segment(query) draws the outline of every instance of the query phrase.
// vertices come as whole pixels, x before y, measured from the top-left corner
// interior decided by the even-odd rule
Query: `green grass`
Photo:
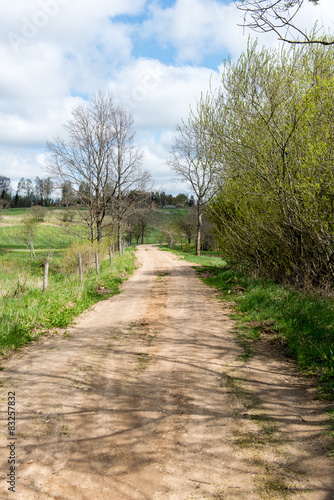
[[[201,256],[197,256],[192,252],[185,252],[178,250],[173,249],[173,250],[169,249],[166,245],[162,245],[160,246],[163,250],[171,252],[175,254],[180,258],[182,258],[190,262],[192,262],[201,266],[215,266],[218,268],[226,266],[226,262],[216,253],[212,252],[202,252]]]
[[[43,269],[35,261],[30,267],[21,255],[17,260],[16,264],[21,259],[21,266],[19,270],[14,265],[6,270],[3,262],[3,270],[0,274],[2,288],[5,292],[0,300],[0,350],[15,349],[37,338],[50,328],[65,327],[72,322],[77,315],[95,303],[103,299],[119,293],[119,286],[134,269],[134,252],[128,249],[122,257],[115,257],[111,268],[108,260],[101,264],[99,277],[93,270],[85,272],[83,283],[80,283],[77,275],[67,275],[57,271],[57,266],[53,266],[54,260],[50,263],[49,284],[48,290],[44,294],[41,289],[43,273]],[[10,284],[6,287],[5,273]]]
[[[39,250],[51,248],[66,248],[78,238],[73,233],[75,232],[75,228],[71,228],[73,232],[66,231],[62,226],[40,225],[34,242],[35,250]],[[25,249],[22,240],[19,235],[22,226],[16,225],[12,226],[0,227],[0,250],[6,250]]]
[[[188,255],[180,252],[175,252],[184,258],[202,266],[198,271],[200,275],[207,284],[219,290],[219,295],[222,300],[235,301],[235,317],[238,321],[238,334],[250,356],[254,339],[263,338],[273,343],[287,355],[297,360],[300,369],[306,374],[316,375],[319,386],[319,397],[334,399],[334,298],[321,296],[314,293],[305,293],[262,279],[252,278],[227,265],[223,265],[223,260],[217,267],[217,257]]]
[[[21,216],[25,214],[28,209],[29,208],[11,208],[7,209],[2,213],[6,216]]]
[[[154,216],[151,224],[146,233],[145,239],[145,243],[150,244],[157,244],[161,242],[161,239],[165,239],[161,235],[161,228],[166,224],[173,224],[179,220],[182,216],[186,215],[189,210],[188,208],[180,208],[178,209],[158,209],[154,212]]]

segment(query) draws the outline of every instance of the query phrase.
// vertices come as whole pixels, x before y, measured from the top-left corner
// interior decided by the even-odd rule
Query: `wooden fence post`
[[[79,270],[80,282],[84,281],[83,280],[83,276],[82,261],[81,253],[78,253],[79,266]]]
[[[109,255],[110,265],[112,265],[112,253],[111,246],[109,246]]]
[[[47,290],[48,280],[49,261],[48,257],[45,261],[44,269],[43,286],[43,293]]]
[[[96,272],[98,276],[99,274],[99,266],[98,257],[98,253],[95,253],[95,258],[96,268]]]

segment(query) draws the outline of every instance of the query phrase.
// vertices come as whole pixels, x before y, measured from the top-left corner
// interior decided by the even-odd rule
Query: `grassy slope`
[[[157,209],[154,213],[151,223],[147,231],[145,238],[145,243],[155,244],[161,242],[161,229],[164,225],[169,224],[173,224],[188,212],[189,209],[185,208],[179,209]]]

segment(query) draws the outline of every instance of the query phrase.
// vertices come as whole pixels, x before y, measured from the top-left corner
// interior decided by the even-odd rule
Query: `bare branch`
[[[318,36],[315,30],[309,35],[295,24],[295,17],[306,1],[316,5],[320,2],[316,0],[234,0],[238,9],[244,12],[244,21],[242,26],[248,27],[257,32],[275,32],[279,40],[294,44],[310,44],[333,45],[334,41],[324,36]],[[285,35],[281,34],[284,29]],[[302,39],[297,38],[300,35]]]

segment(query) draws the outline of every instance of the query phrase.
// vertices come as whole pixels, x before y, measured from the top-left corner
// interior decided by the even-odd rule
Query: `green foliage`
[[[92,244],[87,242],[85,243],[75,243],[63,251],[62,268],[65,273],[72,272],[70,273],[77,272],[78,268],[78,254],[81,253],[82,264],[84,269],[90,269],[94,268],[95,264],[95,254],[98,253],[100,262],[108,258],[108,250],[109,248],[107,244],[97,244],[99,243]]]
[[[197,256],[195,252],[195,247],[193,247],[192,251],[182,251],[173,249],[173,250],[169,249],[164,246],[160,246],[163,250],[172,252],[177,255],[177,256],[195,264],[202,266],[214,266],[218,268],[222,267],[222,268],[226,266],[226,262],[217,253],[213,252],[204,251],[201,256]]]
[[[241,263],[275,280],[287,280],[301,286],[310,285],[322,286],[334,282],[334,178],[333,174],[334,152],[333,142],[334,132],[334,52],[325,48],[311,46],[293,47],[288,50],[258,49],[255,43],[249,47],[236,64],[227,63],[222,77],[222,89],[218,96],[212,96],[201,103],[208,132],[216,138],[215,146],[220,156],[222,166],[219,192],[210,206],[210,218],[214,225],[222,252],[230,262]]]
[[[35,205],[28,209],[27,212],[31,217],[31,218],[35,218],[38,222],[44,222],[46,216],[48,211],[47,208],[40,205]]]

